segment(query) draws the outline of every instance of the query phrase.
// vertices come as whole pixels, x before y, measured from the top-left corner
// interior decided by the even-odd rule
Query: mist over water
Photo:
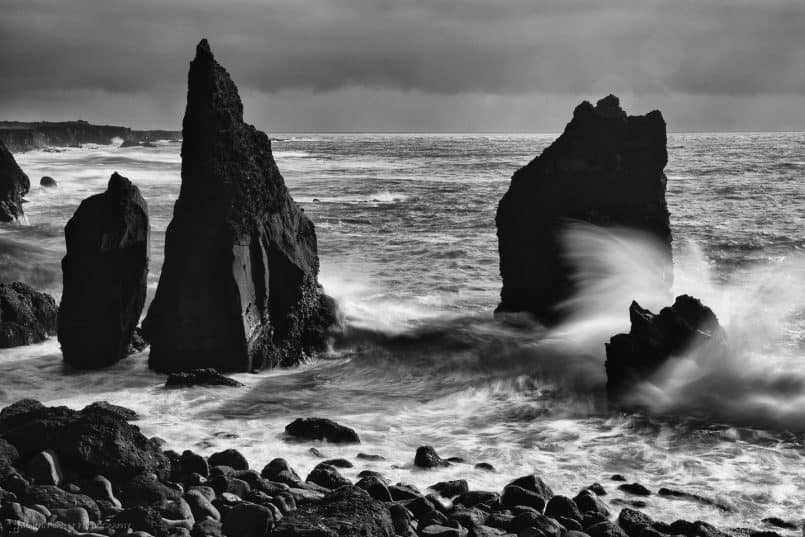
[[[662,520],[703,519],[729,527],[759,527],[766,516],[798,517],[805,504],[804,422],[805,292],[803,173],[805,169],[805,134],[669,135],[668,197],[674,241],[673,289],[669,294],[664,265],[651,242],[634,232],[569,223],[566,233],[567,254],[577,267],[579,293],[564,306],[572,313],[566,324],[549,330],[535,324],[503,325],[492,318],[500,290],[494,213],[512,173],[551,142],[553,135],[281,135],[272,140],[275,157],[294,198],[316,224],[325,290],[338,300],[348,327],[327,355],[295,369],[236,375],[247,386],[241,389],[164,390],[164,377],[148,371],[144,352],[103,371],[78,373],[63,368],[57,342],[0,351],[1,405],[25,396],[76,407],[101,398],[131,407],[143,417],[138,423],[147,434],[163,437],[171,448],[209,452],[238,447],[256,467],[280,455],[304,474],[319,461],[308,452],[309,444],[286,444],[282,428],[297,416],[329,416],[358,430],[361,447],[317,446],[329,457],[355,458],[357,451],[381,454],[388,460],[357,465],[344,473],[352,479],[366,467],[423,488],[443,479],[467,479],[473,488],[499,489],[515,476],[538,470],[559,493],[570,495],[597,480],[609,490],[607,501],[626,498],[608,478],[618,472],[655,490],[663,485],[712,498],[732,509],[725,511],[695,503],[650,496],[646,512]],[[153,229],[148,297],[153,294],[161,268],[164,234],[180,184],[179,144],[163,142],[152,148],[90,147],[20,154],[17,159],[34,184],[25,207],[30,225],[0,229],[0,272],[60,295],[63,226],[83,198],[103,190],[113,170],[137,183],[149,204]],[[647,412],[627,414],[609,408],[605,398],[604,341],[629,328],[628,307],[633,299],[656,312],[681,293],[693,294],[714,310],[729,336],[729,353],[719,357],[689,353],[673,360],[634,395]],[[410,468],[415,449],[430,443],[443,455],[493,463],[497,473],[478,472],[469,463],[427,473]],[[60,185],[51,191],[37,186],[41,175],[52,175]]]

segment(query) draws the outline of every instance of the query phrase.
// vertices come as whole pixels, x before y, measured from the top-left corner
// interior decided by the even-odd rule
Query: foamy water
[[[733,352],[721,362],[691,354],[672,363],[637,394],[652,410],[652,416],[622,414],[608,409],[604,395],[603,342],[616,332],[628,329],[628,306],[633,298],[654,309],[671,302],[658,283],[658,265],[650,243],[633,234],[582,227],[567,230],[568,252],[580,268],[584,291],[567,305],[576,312],[568,323],[549,332],[537,326],[503,327],[491,319],[500,289],[494,213],[512,172],[550,143],[554,136],[276,136],[273,149],[292,194],[317,225],[324,288],[337,299],[348,321],[347,333],[329,355],[296,369],[236,375],[246,388],[164,390],[164,377],[148,371],[143,353],[100,372],[76,373],[63,369],[56,342],[0,351],[0,404],[26,397],[76,407],[102,398],[137,410],[144,432],[164,438],[172,449],[192,448],[206,454],[229,447],[239,448],[258,469],[274,456],[285,456],[303,475],[319,461],[307,450],[315,445],[328,457],[347,457],[357,464],[348,478],[367,468],[422,488],[444,479],[466,478],[473,488],[498,490],[515,476],[538,470],[558,493],[571,495],[595,481],[603,483],[612,498],[626,498],[608,478],[617,472],[656,491],[663,485],[708,497],[733,508],[728,512],[685,501],[650,496],[646,512],[662,520],[703,519],[725,527],[763,527],[760,520],[771,515],[797,520],[805,504],[803,349],[805,345],[803,254],[805,143],[804,135],[750,134],[669,136],[668,198],[675,240],[674,292],[695,294],[711,305],[728,331]],[[138,183],[150,206],[153,229],[150,293],[156,288],[165,234],[179,186],[179,145],[166,143],[154,148],[100,147],[20,154],[17,160],[35,184],[25,208],[30,225],[0,229],[0,271],[59,295],[64,224],[82,199],[102,190],[114,170]],[[282,434],[285,425],[298,416],[328,416],[356,429],[363,440],[359,447],[287,443]],[[496,473],[480,472],[467,463],[428,473],[411,468],[414,451],[422,444],[433,444],[441,455],[494,464]],[[37,186],[41,175],[52,175],[60,185],[50,191]],[[365,463],[354,458],[358,452],[384,455],[385,461]]]

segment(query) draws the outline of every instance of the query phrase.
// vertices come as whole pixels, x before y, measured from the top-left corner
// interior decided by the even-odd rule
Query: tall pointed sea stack
[[[92,196],[83,201],[65,227],[66,247],[67,252],[62,261],[63,279],[63,291],[58,318],[58,336],[65,362],[77,368],[88,369],[111,365],[127,355],[132,336],[145,304],[148,272],[150,231],[147,205],[138,188],[127,179],[115,172],[111,177],[106,191]]]
[[[323,294],[317,280],[319,266],[314,226],[289,195],[273,157],[268,136],[243,121],[243,107],[236,87],[226,70],[216,62],[206,40],[202,40],[190,65],[187,106],[183,123],[182,186],[166,236],[165,260],[157,292],[143,326],[147,340],[151,343],[149,366],[159,371],[176,371],[210,367],[223,371],[249,371],[263,367],[297,364],[305,353],[322,348],[327,330],[335,321],[335,304]]]
[[[22,197],[29,192],[30,182],[26,174],[22,171],[11,153],[4,144],[0,140],[0,222],[9,222],[20,219],[24,215],[22,205]]]
[[[496,219],[499,244],[500,268],[503,284],[498,312],[530,312],[545,323],[555,321],[562,315],[555,307],[572,294],[571,268],[563,258],[561,229],[569,220],[580,220],[599,225],[623,226],[649,233],[657,239],[671,260],[671,236],[668,211],[665,199],[666,179],[663,170],[667,162],[665,121],[659,111],[653,111],[644,116],[628,116],[620,107],[618,98],[610,94],[594,106],[585,101],[577,107],[563,134],[537,157],[514,174],[509,189],[500,202]]]

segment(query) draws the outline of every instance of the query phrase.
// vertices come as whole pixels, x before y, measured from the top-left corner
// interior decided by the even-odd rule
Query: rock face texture
[[[323,347],[328,328],[335,323],[335,303],[323,293],[316,279],[319,267],[314,226],[290,197],[273,157],[268,136],[243,121],[243,107],[236,87],[226,70],[216,62],[206,40],[202,40],[190,65],[187,106],[183,123],[182,166],[182,186],[166,236],[165,262],[156,294],[143,327],[151,346],[149,365],[156,370],[169,372],[211,367],[223,372],[256,370],[263,367],[296,364],[307,354]]]
[[[126,178],[114,172],[109,181],[108,189],[83,201],[65,227],[67,254],[62,260],[63,278],[63,294],[59,310],[58,335],[65,362],[77,368],[97,368],[113,364],[128,354],[130,343],[145,303],[149,256],[149,239],[150,231],[147,205],[137,188]]]
[[[19,219],[24,215],[22,205],[22,198],[30,190],[30,182],[28,177],[21,169],[16,162],[13,156],[1,140],[0,142],[0,222],[11,222]]]
[[[614,225],[636,229],[654,235],[671,258],[671,235],[665,198],[666,180],[663,170],[667,162],[665,121],[658,110],[643,116],[628,116],[620,107],[617,97],[610,95],[593,106],[585,101],[577,107],[563,134],[536,158],[514,174],[509,189],[500,202],[496,217],[501,273],[503,284],[498,312],[530,312],[543,322],[557,321],[562,315],[555,307],[572,294],[571,268],[563,258],[561,231],[568,221],[578,220],[600,225]]]
[[[636,302],[632,302],[629,310],[631,325],[630,334],[615,334],[605,346],[607,358],[605,364],[608,379],[607,389],[610,399],[619,400],[627,396],[635,385],[651,376],[670,358],[690,350],[698,350],[709,353],[725,352],[726,348],[726,335],[714,313],[697,299],[687,295],[677,296],[673,305],[662,309],[658,315],[643,308]]]
[[[43,341],[48,337],[56,334],[57,311],[54,299],[47,294],[38,292],[22,282],[4,283],[0,282],[0,348],[4,348],[31,344]]]

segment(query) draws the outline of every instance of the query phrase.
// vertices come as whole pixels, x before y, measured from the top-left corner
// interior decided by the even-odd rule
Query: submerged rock
[[[612,400],[622,400],[636,384],[647,379],[672,357],[695,348],[709,353],[724,352],[726,345],[726,335],[712,310],[693,297],[686,295],[677,296],[673,306],[664,308],[656,315],[643,308],[636,302],[632,302],[629,310],[631,325],[630,334],[616,334],[605,344],[606,352],[607,391]]]
[[[167,372],[213,367],[223,372],[255,370],[264,367],[295,365],[307,354],[325,348],[329,328],[336,322],[335,303],[323,293],[317,279],[319,264],[314,226],[292,199],[273,158],[269,137],[243,121],[243,108],[237,89],[226,70],[216,62],[206,40],[200,42],[190,66],[187,105],[183,125],[182,162],[182,186],[166,236],[165,260],[156,295],[142,327],[151,346],[149,365],[154,369]]]
[[[43,341],[49,336],[56,334],[57,314],[56,304],[53,298],[47,294],[39,292],[22,282],[4,283],[0,282],[0,348],[12,347],[31,344]]]
[[[206,369],[195,369],[185,372],[170,373],[164,386],[168,387],[212,386],[215,385],[235,387],[245,386],[244,384],[234,379],[225,376],[210,367]]]
[[[40,180],[40,186],[47,188],[53,188],[57,186],[57,182],[52,177],[48,176],[43,176]]]
[[[556,321],[562,314],[556,307],[573,292],[572,269],[564,258],[561,234],[568,221],[577,220],[594,224],[628,227],[646,232],[657,239],[670,260],[671,252],[671,235],[665,198],[666,180],[663,170],[667,162],[665,121],[658,110],[643,116],[628,116],[620,107],[617,97],[610,95],[593,106],[585,101],[577,107],[563,134],[537,157],[514,174],[509,189],[500,202],[496,218],[502,281],[501,301],[496,312],[530,312],[544,322]]]
[[[106,192],[89,197],[83,201],[65,227],[67,253],[62,262],[64,286],[59,312],[58,335],[65,362],[74,367],[85,369],[104,367],[119,361],[129,353],[129,348],[145,302],[148,270],[150,230],[147,205],[138,188],[127,179],[115,172],[111,175]]]
[[[21,219],[24,215],[22,206],[23,200],[23,196],[28,193],[30,186],[30,181],[28,177],[21,169],[11,153],[2,141],[0,141],[0,222],[9,222]]]

